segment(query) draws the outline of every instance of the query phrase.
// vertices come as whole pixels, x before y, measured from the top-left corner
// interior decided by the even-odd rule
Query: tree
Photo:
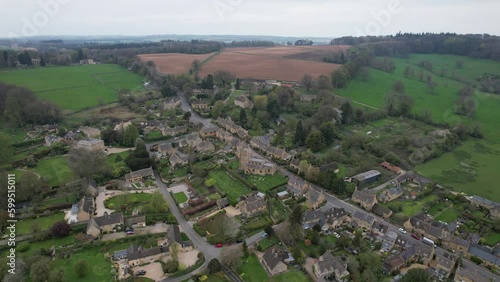
[[[78,260],[74,265],[74,270],[78,277],[83,277],[87,275],[89,271],[89,265],[87,261],[85,260]]]
[[[307,92],[309,92],[312,87],[314,86],[314,82],[313,78],[310,74],[306,73],[303,77],[301,81],[301,84],[305,87]]]
[[[83,178],[91,176],[98,173],[101,173],[110,171],[110,166],[107,160],[106,156],[103,152],[96,150],[88,150],[84,148],[71,148],[67,156],[67,161],[69,166],[74,172],[78,177]]]
[[[221,101],[216,101],[211,110],[211,117],[215,119],[221,115],[224,105],[225,104]]]
[[[253,99],[254,105],[257,110],[263,111],[267,110],[268,104],[268,97],[264,95],[257,95],[253,97]]]
[[[302,221],[302,212],[303,214],[302,208],[300,205],[296,205],[293,209],[292,212],[289,217],[289,220],[291,224],[295,224],[300,225]]]
[[[365,269],[362,274],[363,282],[377,282],[378,280],[374,273],[369,269]]]
[[[246,241],[247,240],[243,240],[242,249],[243,253],[243,257],[246,258],[249,256],[249,252],[248,247]]]
[[[61,268],[56,268],[58,269],[54,269],[49,273],[49,277],[48,281],[51,282],[64,282],[65,280],[64,274],[65,274],[63,269]]]
[[[394,93],[401,94],[405,94],[405,86],[403,82],[399,80],[393,84],[392,90]]]
[[[214,78],[212,74],[208,74],[206,78],[202,80],[201,87],[203,89],[213,90],[214,86]]]
[[[31,263],[30,271],[30,275],[33,282],[46,282],[49,277],[50,267],[50,263],[48,259],[42,259],[35,261],[32,265]]]
[[[348,82],[349,76],[348,72],[344,69],[346,68],[339,68],[333,72],[331,76],[332,84],[334,88],[344,88]]]
[[[209,264],[208,265],[209,273],[212,274],[220,272],[221,268],[221,266],[219,260],[214,258],[215,259],[210,260]]]
[[[213,80],[216,85],[221,86],[229,85],[230,83],[236,79],[236,77],[231,73],[227,71],[223,71],[221,70],[213,73]]]
[[[456,113],[462,115],[466,116],[470,118],[474,116],[476,111],[476,105],[473,99],[474,93],[475,92],[473,88],[469,86],[465,86],[460,90],[458,99],[456,103]]]
[[[236,79],[235,88],[236,90],[240,90],[241,86],[240,79],[238,78]]]
[[[318,130],[313,130],[308,136],[306,140],[306,144],[308,148],[309,148],[314,152],[318,152],[325,148],[325,141],[322,132]]]
[[[305,144],[306,136],[303,126],[302,120],[299,120],[299,121],[296,128],[294,138],[294,143],[299,146],[301,146]]]
[[[342,117],[342,124],[349,124],[353,110],[349,100],[341,105]]]
[[[0,163],[3,163],[3,161],[6,161],[10,159],[13,155],[14,151],[11,145],[12,145],[12,138],[6,134],[0,133],[0,144],[2,144],[2,146],[0,146]]]
[[[134,146],[135,141],[138,137],[139,139],[139,130],[134,124],[127,126],[125,130],[124,131],[122,142],[122,145],[125,146],[130,146],[128,147]]]
[[[319,129],[322,133],[326,144],[328,145],[332,144],[336,136],[335,127],[333,123],[334,122],[327,122],[323,124],[322,124]]]
[[[361,269],[365,270],[368,269],[370,270],[374,273],[378,272],[381,268],[382,264],[381,258],[375,253],[371,252],[364,252],[366,253],[361,253],[358,258],[359,260]]]
[[[242,253],[242,249],[238,246],[232,246],[228,247],[223,247],[221,251],[221,255],[223,263],[229,267],[233,269],[238,269],[241,264]]]
[[[402,116],[408,116],[411,114],[411,110],[414,104],[414,101],[412,97],[408,95],[400,95],[398,96],[399,100],[399,110]]]
[[[68,236],[71,230],[71,226],[65,221],[59,221],[54,224],[51,229],[51,234],[54,238],[55,237],[59,238]]]
[[[418,268],[414,268],[414,269],[409,270],[406,274],[402,279],[401,282],[430,282],[431,280],[427,272],[423,269]]]
[[[328,76],[322,75],[320,75],[317,79],[315,85],[315,86],[318,91],[323,90],[330,90],[333,88],[332,83],[332,78],[331,80]]]
[[[176,260],[170,260],[164,264],[164,271],[167,273],[173,273],[177,271],[179,267],[179,262]]]

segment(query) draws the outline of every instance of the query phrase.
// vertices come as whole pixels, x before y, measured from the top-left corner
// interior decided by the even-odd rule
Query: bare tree
[[[107,172],[110,170],[109,164],[107,162],[105,154],[101,151],[97,150],[89,150],[81,148],[74,148],[69,151],[67,158],[68,165],[70,166],[76,175],[82,178],[91,176],[98,173]]]
[[[232,246],[228,247],[224,247],[221,252],[222,260],[224,264],[233,269],[238,269],[241,264],[241,259],[243,255],[242,248],[239,246]]]
[[[311,91],[309,90],[313,87],[314,83],[313,77],[310,74],[306,73],[303,77],[301,81],[301,83],[306,89],[306,91]]]

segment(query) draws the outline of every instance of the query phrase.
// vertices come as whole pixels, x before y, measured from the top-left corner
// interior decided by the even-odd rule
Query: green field
[[[230,173],[223,170],[217,170],[209,173],[210,178],[213,178],[216,182],[215,186],[219,189],[222,193],[227,194],[228,199],[232,205],[236,205],[237,201],[241,196],[249,194],[252,190],[249,188],[239,180],[228,174]]]
[[[37,224],[41,231],[49,230],[52,226],[54,223],[65,220],[64,219],[64,213],[59,213],[48,216],[45,216],[34,219],[23,220],[19,220],[19,221],[16,226],[16,233],[20,235],[29,234],[33,233],[32,232],[32,225]]]
[[[412,54],[408,59],[393,58],[396,68],[395,73],[387,73],[374,69],[370,69],[370,77],[367,81],[363,81],[359,78],[349,82],[348,87],[339,91],[335,94],[353,99],[354,103],[361,103],[378,108],[383,108],[386,94],[390,92],[394,81],[401,80],[405,85],[406,93],[414,98],[413,113],[422,114],[424,110],[432,111],[432,119],[437,122],[452,124],[463,122],[467,124],[475,122],[480,124],[485,135],[485,140],[470,140],[464,143],[453,151],[417,167],[417,172],[436,181],[446,187],[472,195],[476,194],[500,202],[500,190],[492,188],[492,183],[500,182],[500,175],[496,166],[500,155],[500,133],[497,123],[500,118],[500,95],[481,93],[477,91],[474,97],[477,107],[476,115],[471,119],[454,114],[454,108],[460,89],[465,85],[451,77],[454,71],[456,76],[467,77],[473,80],[478,76],[486,72],[494,73],[500,76],[500,63],[486,60],[478,60],[465,57],[442,55],[418,55]],[[420,82],[417,77],[421,70],[425,76],[430,75],[437,84],[434,94],[429,93],[425,82]],[[418,67],[416,64],[423,59],[432,61],[434,65],[434,72],[438,73],[442,69],[446,69],[445,75],[442,77]],[[404,78],[404,71],[407,65],[414,69],[416,74],[414,78]],[[464,61],[464,69],[454,69],[456,60]]]
[[[117,90],[121,89],[138,90],[143,89],[142,84],[142,78],[117,65],[105,64],[87,65],[80,66],[58,67],[35,68],[23,70],[3,70],[0,77],[0,81],[26,87],[34,91],[36,95],[43,99],[54,102],[64,109],[69,110],[79,110],[96,106],[100,104],[107,104],[118,100]]]
[[[409,217],[414,216],[422,212],[424,204],[435,201],[438,197],[435,195],[431,195],[422,199],[411,201],[412,200],[404,201],[397,200],[383,205],[389,207],[396,207],[400,205],[402,205],[403,209],[402,214]]]
[[[111,263],[105,258],[104,254],[97,249],[90,249],[80,252],[72,253],[70,259],[58,259],[52,262],[52,268],[62,268],[65,273],[65,277],[67,281],[86,281],[99,282],[112,281],[111,270]],[[78,277],[74,270],[73,265],[80,260],[85,260],[89,265],[89,271],[87,275],[81,278]]]
[[[445,210],[437,216],[434,219],[438,221],[443,221],[449,223],[455,222],[458,219],[459,215],[457,211],[450,207],[451,208],[449,208]]]
[[[266,192],[272,188],[287,184],[288,180],[284,176],[279,173],[277,173],[273,175],[259,176],[261,175],[249,175],[246,179],[252,184],[256,186],[259,191],[264,192]]]
[[[73,179],[74,175],[71,169],[70,169],[64,156],[49,158],[40,160],[37,164],[35,168],[31,169],[36,173],[37,173],[52,186],[58,186],[66,183]]]
[[[181,204],[187,202],[188,198],[186,194],[187,193],[181,192],[177,193],[176,193],[173,195],[175,200],[178,204]]]
[[[500,233],[491,233],[485,237],[486,243],[487,244],[491,246],[495,246],[496,244],[500,242]]]
[[[302,272],[298,270],[292,270],[272,277],[268,277],[267,273],[255,255],[252,255],[247,258],[242,258],[242,265],[239,270],[240,275],[244,281],[251,282],[301,282],[310,281],[310,279]]]

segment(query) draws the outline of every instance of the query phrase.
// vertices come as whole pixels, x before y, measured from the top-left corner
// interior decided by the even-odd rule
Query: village
[[[499,277],[492,272],[500,266],[500,246],[489,247],[474,230],[477,224],[468,223],[466,218],[478,213],[492,220],[500,218],[500,204],[475,196],[465,196],[445,190],[434,182],[412,171],[406,171],[386,161],[358,174],[347,176],[343,164],[335,162],[309,164],[302,156],[310,153],[299,148],[289,150],[273,144],[277,134],[273,129],[261,136],[251,132],[228,116],[209,119],[215,105],[208,100],[220,91],[226,91],[224,107],[249,111],[256,106],[246,95],[234,96],[235,90],[214,90],[194,89],[190,102],[182,93],[149,106],[149,114],[169,117],[164,119],[141,121],[122,120],[104,134],[103,128],[82,126],[61,134],[56,124],[34,128],[28,134],[33,138],[43,137],[46,149],[67,146],[89,153],[102,154],[113,167],[112,176],[101,186],[91,177],[63,184],[64,191],[78,191],[82,198],[69,205],[49,206],[37,221],[45,217],[62,216],[71,229],[77,242],[69,247],[55,244],[49,245],[51,257],[70,257],[73,249],[90,248],[106,249],[105,258],[112,266],[113,278],[120,280],[142,277],[157,281],[182,281],[194,275],[206,280],[207,274],[219,273],[233,281],[247,281],[245,275],[263,275],[264,279],[298,276],[299,281],[350,281],[359,275],[375,277],[377,271],[388,281],[397,281],[412,269],[423,269],[436,281],[496,281]],[[305,179],[312,173],[332,176],[345,191],[338,193]],[[109,135],[118,134],[126,136],[128,132],[137,132],[128,148],[109,146]],[[278,86],[293,89],[293,84],[269,81],[253,82],[253,86],[274,89]],[[128,171],[130,155],[147,160],[140,169]],[[275,123],[287,123],[283,118],[277,118]],[[138,131],[146,141],[137,141]],[[32,212],[32,207],[26,206],[26,214]],[[199,271],[209,267],[206,275]],[[449,217],[440,216],[451,212]]]

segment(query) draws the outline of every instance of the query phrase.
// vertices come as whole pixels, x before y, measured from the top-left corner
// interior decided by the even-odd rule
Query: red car
[[[420,240],[420,237],[417,235],[415,234],[413,234],[410,236],[417,240]]]
[[[217,248],[222,248],[222,244],[220,243],[219,243],[214,246]]]

